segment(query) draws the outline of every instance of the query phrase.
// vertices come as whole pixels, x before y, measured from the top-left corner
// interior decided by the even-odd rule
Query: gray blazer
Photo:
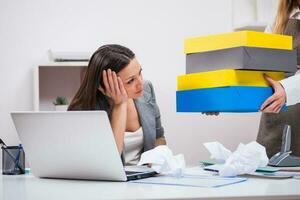
[[[144,95],[141,97],[135,100],[134,101],[139,117],[143,132],[144,140],[144,151],[146,151],[154,148],[155,146],[155,141],[157,138],[164,137],[164,130],[161,124],[161,121],[159,108],[157,104],[156,105],[156,100],[154,90],[151,82],[149,81],[145,81],[144,84]]]
[[[154,90],[151,82],[145,80],[144,85],[144,95],[141,97],[135,100],[134,101],[139,117],[140,123],[142,127],[143,133],[143,141],[144,139],[143,146],[144,144],[143,152],[154,148],[155,146],[155,142],[157,138],[164,137],[164,130],[161,124],[160,113],[158,106],[156,103],[156,100]],[[123,164],[125,164],[125,158],[124,145],[123,147],[123,151],[121,157]]]

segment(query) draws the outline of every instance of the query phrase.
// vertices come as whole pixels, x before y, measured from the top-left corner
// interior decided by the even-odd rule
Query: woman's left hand
[[[267,99],[261,106],[260,110],[265,113],[279,113],[283,105],[285,104],[286,100],[286,95],[285,91],[283,87],[279,82],[274,80],[270,77],[268,75],[264,74],[264,77],[266,80],[272,87],[274,91],[274,94]]]
[[[114,105],[118,105],[122,103],[127,102],[128,96],[120,77],[117,76],[117,74],[109,69],[106,71],[107,70],[103,70],[103,82],[105,87],[104,89],[100,87],[99,88],[100,91],[107,96],[113,100]]]

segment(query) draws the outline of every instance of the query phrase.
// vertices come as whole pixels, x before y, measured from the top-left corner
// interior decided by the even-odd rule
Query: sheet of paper
[[[184,175],[191,176],[201,176],[199,177],[206,176],[217,176],[218,174],[217,172],[204,170],[202,167],[198,166],[197,167],[193,167],[187,168],[184,169],[182,174]]]
[[[151,184],[168,185],[179,186],[196,187],[200,187],[211,188],[220,187],[243,182],[247,180],[247,178],[241,177],[225,178],[217,176],[202,176],[196,175],[198,176],[189,175],[185,175],[182,177],[162,176],[154,177],[143,179],[132,181],[129,182],[134,183]]]
[[[270,167],[271,166],[267,166],[265,167],[258,167],[256,171],[257,172],[266,172],[271,173],[276,172],[280,170],[280,168]],[[224,164],[216,164],[212,165],[209,165],[204,167],[205,171],[206,170],[218,172],[219,170]]]

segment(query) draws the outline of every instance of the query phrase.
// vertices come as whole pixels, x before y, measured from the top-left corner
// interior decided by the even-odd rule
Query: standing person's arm
[[[289,107],[289,105],[293,105],[299,103],[300,103],[300,74],[296,74],[296,75],[290,77],[286,79],[280,81],[281,84],[285,90],[286,96],[286,103]]]
[[[282,107],[286,102],[286,94],[284,88],[281,84],[280,82],[274,80],[270,77],[268,75],[264,74],[264,77],[273,89],[274,91],[273,95],[268,98],[261,106],[260,110],[263,112],[270,113],[279,113]]]
[[[282,80],[278,82],[273,80],[269,77],[265,77],[266,79],[270,84],[273,88],[274,92],[274,94],[270,97],[262,104],[261,109],[262,112],[273,112],[278,113],[283,105],[286,103],[287,106],[293,105],[299,103],[300,103],[300,74],[296,74],[296,75],[290,77]],[[300,0],[297,0],[298,6],[298,8],[297,8],[293,6],[293,8],[292,12],[285,11],[290,14],[289,18],[292,18],[300,20],[300,14],[299,10],[300,6]],[[273,32],[273,27],[274,21],[271,25],[270,23],[264,31],[268,33]],[[285,0],[281,0],[280,5],[282,6]]]
[[[286,103],[287,106],[293,105],[299,103],[300,103],[300,74],[297,74],[293,76],[282,80],[278,82],[265,75],[266,80],[269,82],[272,87],[274,91],[274,94],[270,97],[263,103],[261,107],[261,111],[264,112],[278,113],[283,105]]]
[[[115,72],[112,72],[109,68],[106,73],[105,69],[103,72],[103,81],[105,88],[105,92],[103,89],[99,88],[103,93],[111,99],[112,103],[112,109],[111,124],[114,136],[117,146],[120,156],[123,150],[124,135],[126,127],[127,111],[127,99],[128,99],[126,91],[120,78],[118,77],[117,76]]]

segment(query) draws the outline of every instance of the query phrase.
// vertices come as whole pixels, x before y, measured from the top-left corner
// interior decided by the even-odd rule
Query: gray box
[[[207,52],[190,54],[186,55],[186,74],[201,72],[218,70],[223,69],[243,69],[248,70],[271,71],[278,71],[295,73],[297,69],[297,55],[295,50],[270,49],[268,48],[246,47],[234,47],[236,48],[231,48]]]

